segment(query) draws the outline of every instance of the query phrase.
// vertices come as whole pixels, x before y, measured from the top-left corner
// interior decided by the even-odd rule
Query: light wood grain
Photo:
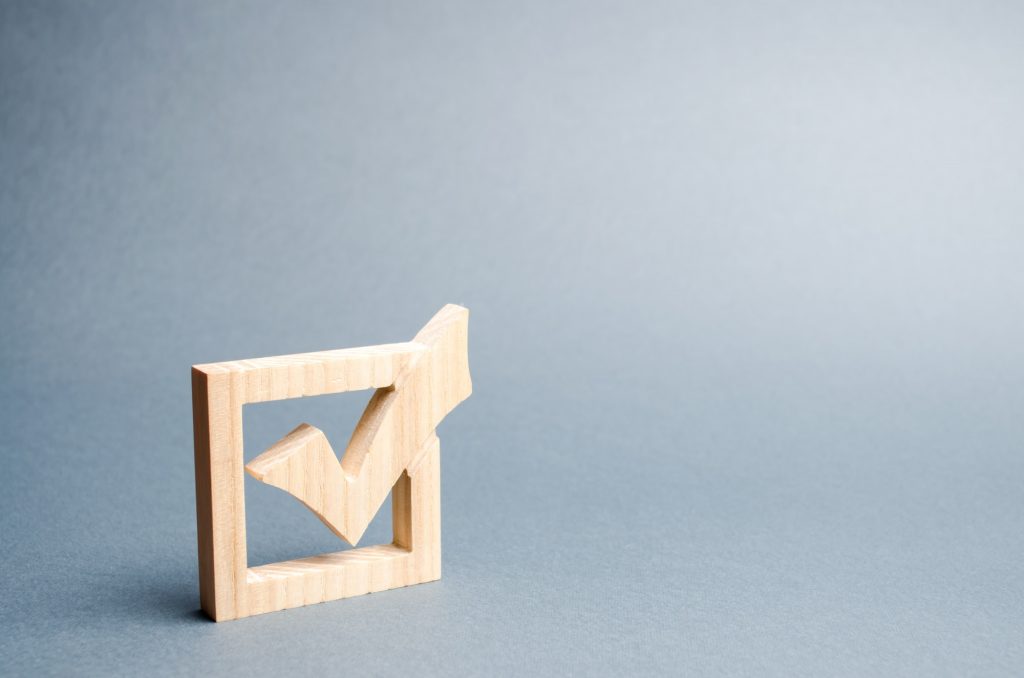
[[[368,347],[193,366],[193,397],[201,606],[218,621],[434,580],[440,576],[440,508],[438,423],[472,391],[468,365],[468,310],[448,304],[409,342]],[[248,403],[365,389],[376,388],[340,462],[322,431],[303,423],[245,467],[252,476],[293,494],[340,537],[356,544],[389,493],[393,491],[394,543],[250,568],[247,564],[244,509],[242,407]]]

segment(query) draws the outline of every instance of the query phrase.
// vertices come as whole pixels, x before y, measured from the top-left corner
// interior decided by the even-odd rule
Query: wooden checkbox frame
[[[440,445],[434,429],[445,415],[472,392],[468,363],[468,309],[448,304],[410,342],[192,366],[192,384],[197,524],[201,607],[213,620],[222,621],[437,580],[441,576],[440,505]],[[295,495],[337,533],[356,542],[388,494],[392,493],[393,542],[249,568],[247,557],[244,484],[245,470]],[[320,432],[305,424],[246,468],[244,460],[242,407],[246,404],[353,391],[376,389],[337,470],[330,466],[338,461],[313,445],[327,445]],[[342,482],[324,485],[333,472]]]

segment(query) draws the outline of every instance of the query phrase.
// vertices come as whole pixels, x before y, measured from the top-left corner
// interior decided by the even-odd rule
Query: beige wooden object
[[[440,577],[440,446],[434,430],[446,414],[472,393],[467,349],[468,309],[448,304],[409,342],[404,343],[193,366],[192,371],[196,488],[201,606],[214,620],[221,621],[435,580]],[[244,467],[251,476],[293,494],[341,538],[355,545],[391,491],[394,542],[250,568],[247,562],[244,503],[242,409],[244,404],[367,389],[376,388],[340,462],[321,430],[303,423]]]

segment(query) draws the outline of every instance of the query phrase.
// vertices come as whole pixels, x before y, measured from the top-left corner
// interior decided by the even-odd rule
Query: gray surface
[[[1018,3],[512,3],[306,4],[286,10],[273,4],[0,3],[0,330],[1,674],[39,674],[450,675],[683,673],[749,675],[1020,675],[1024,670],[1024,395],[1024,84],[1024,12]],[[438,583],[216,626],[198,616],[188,365],[199,362],[404,340],[446,301],[469,305],[475,395],[442,425],[445,578]],[[251,484],[247,489],[253,563],[332,549],[327,529],[281,492]],[[343,438],[365,393],[246,410],[249,455],[304,418]],[[370,539],[387,539],[387,523],[374,525]]]

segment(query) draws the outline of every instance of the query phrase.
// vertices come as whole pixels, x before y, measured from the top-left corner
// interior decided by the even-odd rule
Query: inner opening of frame
[[[317,516],[292,495],[245,474],[245,506],[248,560],[248,567],[346,550],[354,548],[333,533]],[[339,461],[374,390],[366,390],[245,405],[243,409],[244,460],[247,464],[303,422],[316,427],[325,434]],[[358,547],[392,543],[392,502],[390,494],[358,543]]]

